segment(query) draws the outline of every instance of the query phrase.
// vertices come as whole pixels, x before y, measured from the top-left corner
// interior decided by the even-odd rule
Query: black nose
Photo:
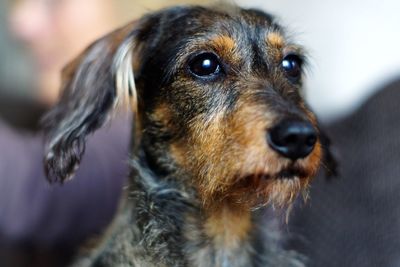
[[[272,149],[287,158],[294,160],[305,157],[309,155],[313,149],[317,140],[317,135],[316,131],[313,126],[309,123],[304,121],[298,120],[284,120],[274,127],[268,132],[268,142]]]

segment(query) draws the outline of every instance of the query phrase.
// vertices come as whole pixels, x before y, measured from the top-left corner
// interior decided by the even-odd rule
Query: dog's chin
[[[260,173],[248,175],[240,179],[232,192],[232,195],[237,203],[247,204],[249,208],[254,209],[270,205],[276,208],[288,208],[299,195],[301,195],[305,198],[307,198],[308,192],[308,186],[313,174],[308,173],[306,170],[299,168],[293,168],[292,167],[283,169],[278,172],[273,174],[265,173]]]

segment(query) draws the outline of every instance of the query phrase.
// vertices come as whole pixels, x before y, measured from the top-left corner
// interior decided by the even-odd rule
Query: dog
[[[309,183],[325,159],[328,167],[332,165],[328,146],[319,129],[317,119],[303,99],[302,81],[306,56],[303,48],[291,40],[272,15],[259,10],[220,4],[212,7],[192,6],[172,7],[146,15],[140,19],[109,34],[95,42],[65,68],[63,75],[63,92],[60,101],[43,120],[46,133],[45,168],[50,181],[65,181],[72,177],[84,153],[86,137],[100,127],[122,107],[128,107],[134,113],[132,136],[129,183],[121,204],[121,210],[108,230],[94,245],[79,257],[73,266],[143,266],[217,266],[221,267],[276,266],[304,266],[304,259],[297,252],[284,250],[280,241],[280,234],[265,214],[269,206],[277,210],[287,210],[299,194],[306,195]]]

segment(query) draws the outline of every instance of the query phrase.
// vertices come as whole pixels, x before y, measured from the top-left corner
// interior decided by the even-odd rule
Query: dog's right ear
[[[159,21],[156,16],[149,16],[132,23],[109,34],[94,43],[64,69],[62,80],[62,93],[60,101],[42,120],[45,133],[45,153],[44,162],[47,178],[51,181],[63,181],[71,177],[78,167],[85,148],[86,137],[104,124],[111,112],[119,104],[129,103],[135,113],[137,106],[137,95],[133,73],[133,66],[139,66],[141,51],[152,34],[145,31],[151,32],[158,27]]]
[[[332,147],[330,139],[326,133],[322,130],[320,128],[320,138],[323,151],[323,157],[322,162],[325,172],[326,177],[329,179],[333,177],[338,177],[339,175],[338,161],[332,150]]]

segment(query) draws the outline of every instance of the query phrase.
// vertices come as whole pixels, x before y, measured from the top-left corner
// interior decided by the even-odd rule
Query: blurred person
[[[98,135],[93,136],[87,149],[90,154],[84,160],[85,170],[77,172],[78,179],[64,185],[50,187],[46,182],[42,166],[42,132],[28,132],[19,128],[13,128],[0,120],[0,266],[59,266],[71,256],[76,246],[85,240],[88,236],[101,231],[109,222],[114,214],[126,174],[124,161],[127,156],[130,125],[129,119],[115,121]],[[9,27],[12,34],[26,49],[32,60],[35,81],[32,82],[33,100],[24,99],[20,101],[14,99],[8,106],[8,117],[12,122],[14,115],[29,116],[32,111],[31,107],[35,107],[35,116],[30,118],[35,125],[46,109],[56,102],[59,93],[61,68],[93,40],[116,27],[118,23],[115,1],[107,0],[19,0],[10,2]]]
[[[126,116],[121,116],[89,139],[86,155],[74,180],[63,185],[49,186],[46,181],[42,165],[42,134],[39,130],[34,132],[12,127],[0,117],[0,266],[29,267],[62,266],[85,239],[103,230],[112,219],[127,174],[125,162],[129,145],[130,119]],[[7,99],[1,99],[0,103],[8,107],[6,114],[11,121],[19,114],[31,115],[30,103],[35,106],[36,115],[30,118],[35,125],[43,113],[56,102],[59,94],[61,71],[64,65],[76,56],[95,39],[129,20],[133,19],[145,11],[167,5],[185,1],[135,1],[135,7],[128,0],[15,0],[10,2],[9,28],[14,37],[25,47],[32,60],[35,79],[32,83],[33,98],[32,102],[26,100],[9,104]]]
[[[147,10],[177,3],[190,3],[186,1],[135,1],[135,7],[123,0],[116,1],[108,0],[14,0],[11,10],[10,19],[10,28],[15,37],[25,45],[33,58],[35,72],[37,76],[38,100],[46,104],[51,105],[57,100],[59,92],[61,71],[65,64],[76,56],[94,40]],[[123,7],[127,8],[122,12],[120,11]]]
[[[1,102],[2,106],[1,111],[8,121],[14,122],[18,119],[17,126],[23,126],[20,122],[35,125],[43,112],[56,101],[59,94],[61,71],[65,64],[71,60],[95,39],[116,27],[121,20],[116,3],[123,3],[123,1],[93,0],[80,1],[76,0],[11,0],[9,4],[8,24],[10,33],[15,41],[24,48],[31,64],[32,75],[28,94],[30,98],[8,93]],[[16,90],[12,84],[10,90]],[[32,121],[27,121],[24,117],[28,117]]]
[[[65,64],[71,60],[94,40],[117,27],[121,21],[118,16],[116,1],[106,0],[87,0],[83,1],[75,0],[14,0],[11,6],[11,10],[9,19],[10,29],[18,41],[23,43],[32,57],[36,75],[37,99],[44,104],[51,105],[57,100],[60,86],[60,77],[61,71]]]

